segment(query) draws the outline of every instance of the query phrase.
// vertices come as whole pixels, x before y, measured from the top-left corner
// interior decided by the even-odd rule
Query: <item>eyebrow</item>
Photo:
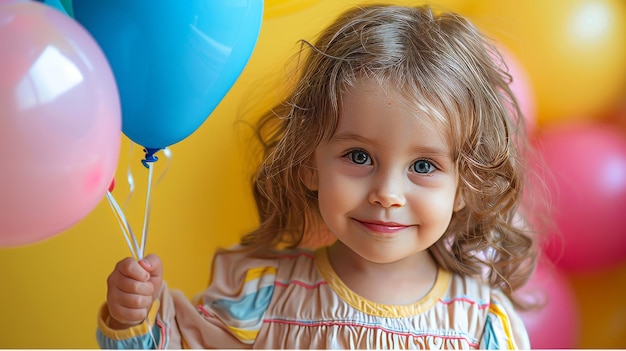
[[[361,135],[349,132],[340,132],[342,133],[337,133],[333,135],[330,139],[332,141],[354,141],[354,140],[365,143],[372,143],[369,139],[362,136]]]

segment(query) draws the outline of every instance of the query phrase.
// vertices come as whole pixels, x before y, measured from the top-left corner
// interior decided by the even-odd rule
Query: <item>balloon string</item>
[[[148,183],[146,199],[146,204],[144,216],[144,225],[142,233],[142,243],[141,256],[143,257],[145,253],[145,247],[147,242],[148,226],[150,218],[152,200],[151,199],[151,195],[153,172],[153,163],[146,163],[149,170],[148,179]],[[163,150],[163,152],[166,157],[168,161],[165,168],[159,177],[154,185],[156,187],[161,181],[167,172],[171,163],[171,154],[170,149],[166,147]],[[152,330],[153,329],[147,316],[146,321],[149,327],[149,333],[155,348],[158,346]]]
[[[124,212],[109,190],[106,194],[107,200],[115,215],[124,237],[133,257],[138,260],[143,258],[145,254],[152,204],[152,193],[154,173],[154,169],[153,162],[158,159],[152,154],[150,161],[143,161],[144,166],[148,168],[148,181],[146,199],[144,213],[142,234],[140,244],[138,243],[129,223],[124,214]],[[167,163],[165,168],[161,173],[154,185],[155,186],[159,184],[166,174],[171,164],[171,159],[172,155],[170,149],[166,147],[162,149],[164,154],[167,159]],[[134,191],[134,178],[132,174],[130,163],[127,169],[127,179],[129,186],[129,194],[126,200],[125,207],[127,206]],[[132,155],[134,143],[132,143],[128,154]]]
[[[112,195],[110,191],[107,191],[106,196],[108,202],[114,213],[119,224],[123,234],[128,247],[130,250],[132,256],[136,259],[138,258],[139,247],[135,237],[129,224],[122,210],[115,199]],[[130,243],[132,239],[133,244]]]
[[[148,161],[142,163],[149,169],[148,176],[148,184],[147,188],[145,208],[144,217],[144,224],[142,232],[141,246],[140,257],[141,259],[145,254],[145,250],[147,242],[148,231],[151,213],[152,203],[152,189],[158,185],[162,180],[166,174],[170,166],[171,162],[171,153],[170,149],[166,147],[162,150],[164,154],[167,159],[167,163],[165,168],[157,179],[153,186],[154,170],[154,161]]]
[[[124,235],[125,240],[131,252],[131,255],[137,260],[141,258],[138,256],[143,256],[143,253],[136,255],[139,250],[138,244],[126,219],[124,215],[122,210],[115,199],[112,195],[110,191],[107,190],[106,197],[116,217]],[[146,322],[148,326],[149,334],[153,343],[156,347],[158,346],[152,330],[153,325],[150,324],[149,318],[150,317],[146,316]],[[133,240],[134,246],[131,243],[131,239]]]
[[[152,203],[151,196],[153,173],[153,167],[152,162],[144,162],[144,165],[149,169],[148,178],[148,182],[144,218],[144,224],[142,232],[141,247],[140,247],[134,234],[122,210],[109,190],[106,194],[107,199],[115,215],[122,230],[124,237],[133,257],[137,260],[144,258],[148,231]],[[129,192],[124,207],[126,208],[134,192],[134,178],[132,174],[130,161],[127,168],[127,179],[129,186]],[[160,183],[169,169],[171,162],[171,153],[170,149],[166,147],[163,152],[168,161],[165,168],[160,175],[155,184],[155,186]],[[149,334],[155,346],[157,346],[150,322],[147,316],[146,321],[149,327]],[[129,153],[129,159],[132,159],[133,148],[135,144],[131,142]]]
[[[148,317],[147,315],[145,320],[148,326],[149,333],[155,349],[159,348],[158,347],[156,340],[153,333],[153,325],[151,325],[149,319],[149,315]],[[155,322],[156,324],[156,319]]]
[[[147,162],[146,165],[149,171],[148,174],[148,184],[147,188],[145,208],[144,215],[144,219],[141,241],[141,249],[139,253],[140,255],[139,257],[140,259],[144,257],[145,250],[147,239],[148,230],[150,218],[151,210],[151,195],[153,172],[153,165],[151,162]]]
[[[162,171],[157,180],[153,186],[154,169],[152,165],[157,159],[153,154],[148,162],[143,161],[144,166],[149,169],[147,192],[144,214],[144,226],[142,232],[141,245],[137,244],[137,239],[133,233],[130,225],[124,215],[124,211],[118,204],[110,192],[106,194],[110,205],[122,230],[124,237],[131,252],[136,259],[140,259],[144,257],[145,253],[152,202],[151,197],[152,188],[157,186],[163,179],[167,173],[171,164],[171,160],[172,154],[169,148],[162,149],[167,161],[165,169]],[[132,172],[132,168],[129,161],[126,172],[129,189],[129,193],[127,197],[123,208],[127,207],[134,193],[135,185],[134,177]],[[131,141],[129,151],[129,159],[132,159],[133,148],[136,144]],[[160,150],[153,149],[152,153]],[[133,246],[130,242],[132,238]]]

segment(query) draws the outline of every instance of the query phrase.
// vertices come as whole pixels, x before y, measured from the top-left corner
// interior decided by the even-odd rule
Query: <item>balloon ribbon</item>
[[[153,163],[159,159],[154,154],[161,149],[143,149],[146,153],[146,158],[142,160],[142,164],[148,169],[148,181],[143,220],[143,225],[140,242],[138,241],[132,230],[131,226],[126,217],[123,210],[119,205],[112,194],[112,189],[109,189],[106,194],[108,202],[113,211],[124,236],[126,242],[132,256],[137,260],[142,259],[145,255],[152,204],[152,194],[154,167]],[[168,161],[167,165],[154,185],[158,185],[166,174],[171,162],[171,153],[168,148],[164,148],[163,152]],[[134,179],[129,167],[127,171],[127,178],[130,190],[125,206],[129,203],[130,199],[134,190]]]

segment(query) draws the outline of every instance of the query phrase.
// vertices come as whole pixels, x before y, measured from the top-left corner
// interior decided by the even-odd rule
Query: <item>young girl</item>
[[[265,148],[265,159],[252,182],[261,225],[243,238],[239,247],[219,252],[214,258],[212,284],[191,304],[181,292],[168,289],[162,279],[160,258],[151,254],[138,262],[129,258],[119,262],[109,278],[107,302],[100,311],[98,337],[101,347],[112,348],[436,348],[529,348],[528,336],[515,308],[522,306],[513,293],[528,279],[535,266],[537,246],[527,227],[518,224],[523,179],[519,148],[522,139],[514,133],[521,116],[508,85],[511,77],[504,72],[497,52],[469,21],[453,13],[435,14],[429,7],[363,6],[344,13],[312,44],[304,42],[305,59],[299,80],[288,98],[261,118],[257,131]],[[335,239],[330,245],[314,248],[308,244],[325,232]]]

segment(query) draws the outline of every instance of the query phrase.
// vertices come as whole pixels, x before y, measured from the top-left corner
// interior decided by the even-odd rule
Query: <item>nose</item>
[[[388,173],[386,174],[382,174],[374,180],[374,183],[369,194],[368,199],[371,204],[378,205],[386,208],[397,207],[401,207],[406,204],[406,200],[404,192],[404,177],[398,174],[392,174]]]

